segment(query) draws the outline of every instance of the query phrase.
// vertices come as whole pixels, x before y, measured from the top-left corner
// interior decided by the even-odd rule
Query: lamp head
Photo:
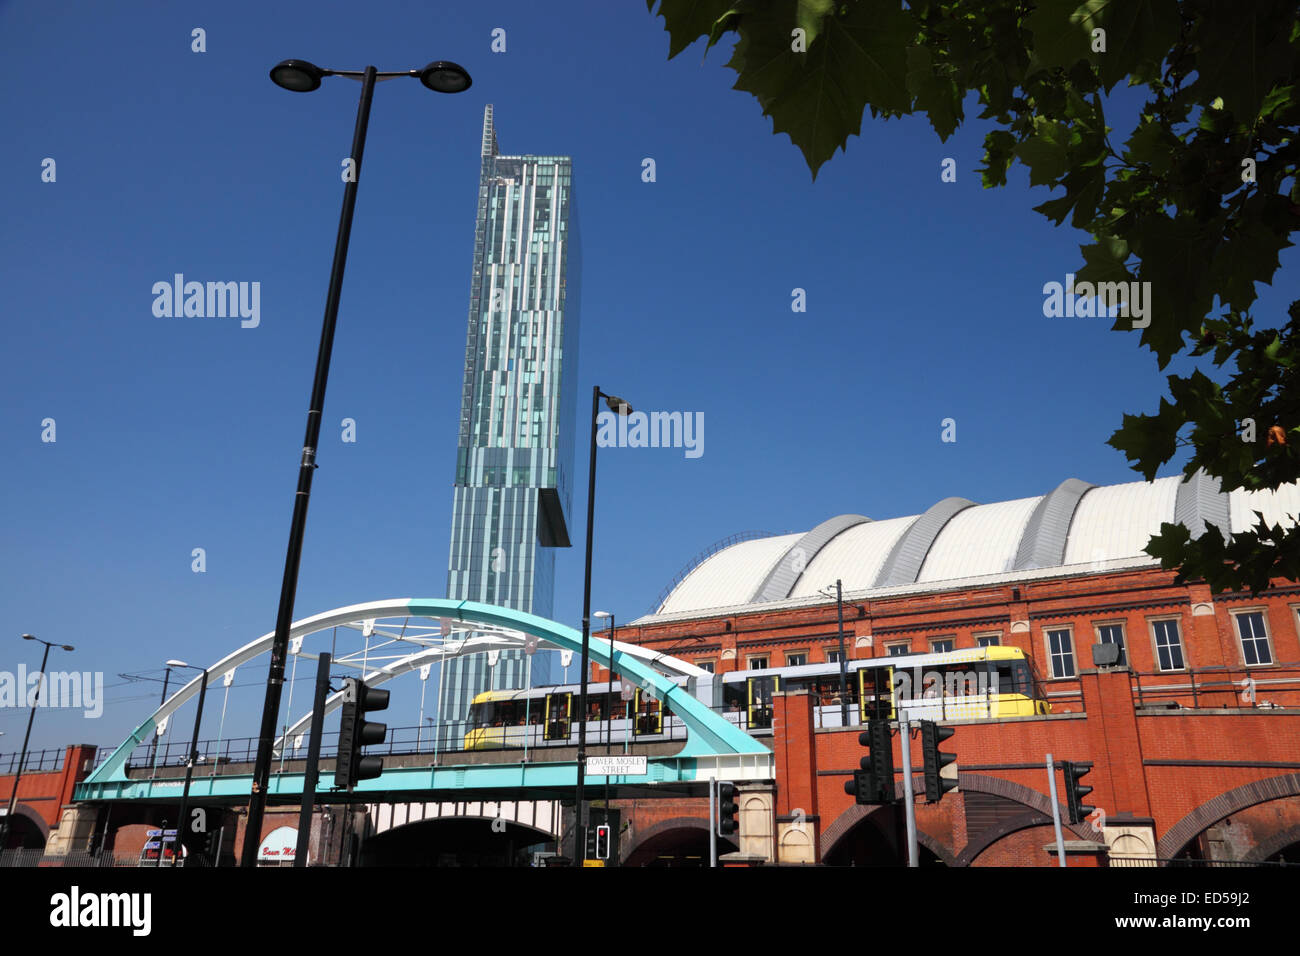
[[[430,63],[419,72],[419,79],[423,85],[434,92],[447,93],[459,93],[469,88],[472,83],[471,77],[465,69],[451,61],[435,61]]]
[[[277,64],[270,72],[270,78],[279,86],[292,92],[310,92],[320,87],[325,72],[308,61],[303,60],[289,59]]]
[[[616,414],[627,415],[631,414],[633,411],[632,407],[622,397],[606,395],[605,398],[608,408]]]

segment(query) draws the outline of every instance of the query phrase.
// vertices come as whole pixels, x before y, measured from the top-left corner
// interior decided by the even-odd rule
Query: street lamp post
[[[841,705],[841,727],[849,727],[848,707],[846,654],[844,640],[842,586],[842,579],[837,579],[835,587],[836,591],[838,622],[838,637],[840,680],[839,694]],[[828,594],[829,588],[823,588],[820,593]]]
[[[583,815],[584,790],[586,766],[586,737],[587,693],[589,674],[589,651],[592,551],[594,520],[594,497],[596,470],[597,432],[600,398],[605,398],[608,408],[617,415],[629,415],[634,410],[623,399],[603,393],[598,386],[593,386],[593,393],[587,505],[586,550],[585,558],[579,715],[579,732],[575,802],[574,866],[581,865],[585,851],[585,829]]]
[[[56,646],[69,652],[75,649],[72,645],[62,645],[42,640],[30,634],[23,634],[21,639],[38,641],[45,645],[39,674],[40,678],[29,714],[29,718],[19,758],[18,767],[4,820],[0,822],[0,851],[4,850],[10,834],[10,823],[15,811],[19,785],[22,775],[36,709],[39,702],[40,691],[45,682],[45,671],[50,648]]]
[[[375,82],[401,76],[417,77],[425,87],[435,92],[456,93],[469,88],[472,79],[462,67],[447,61],[434,61],[421,70],[380,73],[371,65],[362,72],[325,70],[303,60],[284,60],[270,71],[271,81],[292,92],[310,92],[320,87],[322,77],[339,76],[362,80],[362,88],[350,157],[354,165],[346,183],[327,298],[300,467],[273,643],[241,861],[242,867],[255,867],[266,803],[277,717],[279,710],[308,503],[310,494],[332,348],[373,91]]]
[[[198,755],[197,745],[208,680],[208,670],[176,660],[166,661],[168,667],[202,670],[202,676],[199,699],[197,707],[182,793],[174,848],[173,867],[180,865],[184,847],[183,838],[188,830],[188,801],[193,771]],[[160,862],[166,839],[165,828],[160,841]]]
[[[152,740],[149,760],[152,773],[156,768],[156,755],[159,734],[155,732]],[[171,667],[165,667],[164,685],[160,701],[160,707],[166,702],[170,676],[171,672]]]

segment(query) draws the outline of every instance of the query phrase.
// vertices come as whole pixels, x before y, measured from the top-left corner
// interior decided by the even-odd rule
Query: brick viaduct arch
[[[14,818],[21,818],[37,830],[43,845],[49,842],[50,828],[48,824],[35,809],[25,804],[19,800],[14,807]],[[11,822],[10,827],[10,833],[15,832]]]
[[[662,834],[675,830],[684,830],[697,831],[702,835],[707,837],[709,830],[708,823],[698,817],[688,816],[680,816],[664,820],[636,833],[626,850],[620,854],[620,865],[624,865],[647,844]],[[722,836],[719,840],[719,853],[731,851],[722,849],[722,843],[726,840],[734,845],[735,841],[729,841]]]
[[[1162,859],[1171,859],[1184,849],[1188,843],[1206,829],[1233,813],[1267,801],[1300,795],[1300,773],[1276,776],[1253,782],[1223,793],[1202,805],[1182,818],[1159,839],[1157,845],[1157,856]],[[1278,849],[1289,844],[1280,843]]]
[[[978,855],[1006,836],[1019,830],[1051,823],[1051,806],[1049,798],[1035,790],[1007,780],[975,773],[959,772],[958,780],[961,791],[985,793],[1009,799],[1026,807],[1026,811],[976,835],[957,853],[918,827],[918,843],[925,846],[948,866],[969,866]],[[879,809],[854,804],[842,813],[824,832],[821,839],[821,857],[828,856],[859,822]],[[1080,839],[1095,840],[1097,834],[1084,824],[1070,825],[1063,820],[1063,827]],[[901,799],[903,795],[903,784],[896,781],[896,796]]]
[[[1300,825],[1288,828],[1275,834],[1256,847],[1246,855],[1245,860],[1252,863],[1262,863],[1288,846],[1295,844],[1300,844]]]

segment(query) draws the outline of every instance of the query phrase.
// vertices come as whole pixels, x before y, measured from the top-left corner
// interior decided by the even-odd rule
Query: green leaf
[[[669,59],[672,59],[702,36],[710,36],[714,24],[735,5],[734,0],[661,0],[658,13],[665,21],[665,31],[670,33]],[[647,0],[647,9],[653,14],[656,0]]]
[[[1135,73],[1141,83],[1159,76],[1159,66],[1180,33],[1180,16],[1177,0],[1088,0],[1076,11],[1079,25],[1088,39],[1090,60],[1096,65],[1106,91],[1127,76]],[[1105,52],[1092,52],[1092,34],[1095,29],[1105,30]]]
[[[739,18],[740,40],[728,65],[739,74],[734,88],[754,94],[765,114],[772,117],[774,133],[786,133],[802,151],[815,179],[821,166],[854,135],[860,132],[862,114],[867,106],[890,114],[910,113],[911,97],[906,84],[906,49],[915,32],[914,20],[892,0],[859,0],[839,15],[826,17],[816,40],[804,54],[791,51],[790,33],[796,13],[794,0],[775,0],[752,9]]]
[[[1016,139],[1013,134],[1005,130],[994,130],[985,135],[985,151],[983,157],[983,165],[980,170],[984,188],[1006,185],[1006,173],[1014,157]]]
[[[1157,416],[1124,414],[1122,426],[1108,440],[1108,444],[1125,453],[1133,468],[1141,473],[1147,481],[1153,481],[1159,467],[1171,459],[1177,449],[1177,434],[1187,420],[1179,408],[1162,398]]]
[[[1034,117],[1034,132],[1016,147],[1014,155],[1030,168],[1030,185],[1053,184],[1071,168],[1067,153],[1067,146],[1070,129],[1061,123],[1041,117]]]
[[[1274,78],[1286,75],[1295,68],[1296,54],[1286,39],[1295,16],[1294,4],[1229,3],[1212,2],[1206,4],[1202,16],[1197,20],[1192,39],[1197,46],[1195,64],[1198,78],[1190,89],[1203,100],[1221,96],[1224,108],[1241,122],[1252,124],[1267,94],[1275,85]]]
[[[1236,234],[1218,247],[1210,267],[1213,285],[1222,303],[1240,312],[1249,308],[1257,297],[1256,283],[1270,283],[1279,265],[1279,252],[1293,243],[1284,235],[1279,235],[1258,220],[1247,220],[1240,225]]]
[[[1132,276],[1125,264],[1129,254],[1128,242],[1115,237],[1102,237],[1099,243],[1079,246],[1087,265],[1077,271],[1076,284],[1083,282],[1099,283],[1104,282],[1128,282],[1132,280]],[[1124,320],[1127,328],[1128,320]]]
[[[1040,0],[1024,23],[1033,35],[1032,49],[1036,61],[1044,67],[1068,69],[1079,60],[1090,56],[1090,38],[1074,15],[1081,5],[1079,0]]]
[[[1167,127],[1150,117],[1144,117],[1126,143],[1124,157],[1125,161],[1131,164],[1146,164],[1156,176],[1166,176],[1171,168],[1171,158],[1174,149],[1181,145],[1179,141]]]
[[[951,77],[939,74],[935,69],[930,52],[925,46],[907,48],[907,87],[915,102],[915,108],[926,113],[931,124],[942,141],[946,141],[955,130],[963,115],[960,93],[956,84]]]
[[[1216,241],[1207,225],[1183,218],[1173,219],[1162,214],[1143,219],[1137,230],[1138,245],[1136,251],[1142,261],[1138,273],[1139,280],[1151,283],[1151,294],[1148,302],[1150,325],[1143,330],[1142,343],[1155,351],[1162,369],[1183,346],[1183,332],[1197,332],[1212,305],[1213,293],[1206,264],[1210,261]]]

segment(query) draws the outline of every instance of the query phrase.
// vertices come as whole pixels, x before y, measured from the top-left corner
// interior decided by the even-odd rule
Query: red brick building
[[[1300,586],[1281,582],[1265,594],[1212,594],[1204,583],[1179,584],[1141,549],[1163,521],[1182,521],[1198,535],[1207,523],[1239,532],[1261,511],[1268,521],[1293,521],[1300,508],[1298,491],[1222,494],[1213,481],[1200,476],[1097,488],[1072,479],[1043,497],[981,506],[950,497],[920,516],[872,522],[860,516],[838,516],[807,533],[743,541],[710,554],[677,583],[655,613],[618,628],[616,639],[671,654],[716,672],[834,661],[841,643],[835,583],[843,587],[843,646],[849,659],[1002,644],[1019,647],[1034,659],[1053,710],[1049,716],[951,722],[957,732],[944,748],[958,753],[960,790],[932,806],[917,804],[926,859],[952,864],[1048,865],[1055,861],[1045,758],[1094,761],[1091,801],[1107,815],[1105,826],[1078,825],[1069,836],[1073,866],[1132,857],[1300,860]],[[769,797],[775,858],[847,863],[892,862],[898,858],[897,822],[888,808],[857,807],[842,787],[863,753],[855,729],[819,728],[809,697],[778,694],[772,737],[780,779]],[[1090,651],[1098,642],[1122,645],[1119,666],[1095,668]],[[658,817],[690,819],[704,808],[655,808]],[[919,744],[911,751],[919,785]]]

